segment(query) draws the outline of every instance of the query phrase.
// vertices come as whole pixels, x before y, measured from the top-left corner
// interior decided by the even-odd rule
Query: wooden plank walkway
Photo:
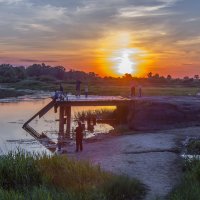
[[[133,101],[132,99],[126,98],[119,96],[88,96],[87,98],[84,96],[77,97],[73,95],[69,95],[71,96],[67,96],[63,99],[59,99],[53,100],[34,115],[26,122],[24,123],[23,128],[25,130],[47,148],[52,152],[56,152],[56,143],[55,143],[43,133],[43,134],[38,133],[34,128],[30,127],[29,124],[32,121],[37,117],[41,118],[44,115],[50,110],[54,107],[55,113],[59,107],[59,132],[58,134],[64,138],[66,135],[70,136],[71,126],[71,107],[76,106],[119,106],[130,105]],[[65,128],[65,123],[66,125],[66,131]]]
[[[79,97],[77,97],[73,95],[67,97],[62,100],[56,100],[56,104],[58,105],[75,106],[115,106],[126,105],[132,102],[133,102],[133,100],[129,98],[125,98],[120,96],[92,96],[92,95],[87,97],[87,98],[83,95],[82,95]]]

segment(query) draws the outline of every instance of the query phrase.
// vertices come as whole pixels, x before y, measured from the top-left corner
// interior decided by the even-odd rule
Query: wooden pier
[[[59,112],[59,136],[66,138],[70,136],[71,126],[71,108],[77,106],[114,106],[118,107],[129,106],[133,101],[134,100],[128,98],[124,98],[120,96],[88,96],[87,98],[84,96],[77,97],[72,95],[60,100],[62,99],[53,100],[38,112],[25,123],[24,122],[23,128],[29,132],[30,134],[30,130],[33,130],[33,131],[32,135],[36,135],[40,134],[36,132],[31,126],[31,129],[29,123],[37,117],[41,118],[43,116],[50,110],[54,108],[55,113]]]

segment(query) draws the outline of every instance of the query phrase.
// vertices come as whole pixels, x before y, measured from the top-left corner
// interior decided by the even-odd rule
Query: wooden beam
[[[59,115],[59,134],[62,136],[64,136],[64,107],[62,106],[60,106],[60,108],[59,112],[60,110]]]
[[[103,100],[101,101],[99,100],[95,101],[63,101],[57,102],[58,105],[69,106],[118,106],[129,105],[134,101],[130,100],[120,100],[122,101],[116,100],[107,100],[109,101]]]
[[[67,137],[70,137],[71,127],[71,106],[67,106],[66,108],[65,106],[66,118],[67,116],[66,130]]]

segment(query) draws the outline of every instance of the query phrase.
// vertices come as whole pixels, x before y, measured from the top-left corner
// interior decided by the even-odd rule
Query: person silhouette
[[[83,137],[83,128],[81,123],[79,120],[77,128],[75,129],[76,137],[76,152],[80,151],[78,150],[82,151],[83,149],[83,143],[82,145]]]
[[[76,82],[76,96],[79,96],[80,98],[81,88],[81,82],[82,81],[78,80]]]

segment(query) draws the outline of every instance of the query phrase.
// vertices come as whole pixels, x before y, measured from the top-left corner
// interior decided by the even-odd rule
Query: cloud
[[[191,39],[181,40],[177,41],[176,44],[179,45],[183,46],[188,45],[194,45],[198,44],[199,46],[200,42],[200,36],[195,36],[197,37],[189,38]]]
[[[170,15],[175,14],[175,12],[170,11],[166,9],[172,7],[175,3],[179,2],[176,0],[157,0],[158,4],[152,4],[154,3],[147,5],[137,6],[133,5],[132,7],[130,6],[123,8],[119,10],[119,16],[124,17],[128,17],[126,18],[133,17],[149,17],[153,16]]]
[[[21,59],[19,60],[23,62],[36,63],[52,63],[57,62],[59,61],[53,60],[44,60],[30,59]]]
[[[199,3],[195,0],[118,0],[102,0],[100,1],[86,0],[0,0],[0,56],[3,49],[10,53],[9,56],[23,52],[29,52],[38,56],[40,61],[43,52],[46,60],[54,54],[58,55],[55,60],[61,60],[66,58],[72,62],[72,60],[80,60],[86,57],[95,57],[93,54],[96,50],[100,41],[107,37],[110,33],[127,32],[131,34],[132,40],[131,45],[139,46],[148,49],[156,57],[168,58],[172,56],[181,58],[185,56],[187,52],[194,52],[189,54],[194,60],[198,52],[200,25],[200,16],[198,8]],[[28,62],[29,58],[26,54],[26,59],[22,62]],[[30,55],[30,60],[34,60]]]
[[[35,7],[35,18],[37,18],[43,20],[60,20],[65,17],[65,14],[67,9],[63,7],[59,7],[53,6],[48,4],[48,5],[43,6],[39,7]]]
[[[24,31],[31,31],[35,30],[33,31],[46,32],[54,32],[54,30],[50,27],[46,26],[42,24],[36,24],[32,23],[34,24],[18,24],[16,28],[16,29]]]
[[[9,4],[14,4],[24,1],[22,0],[0,0],[0,3]]]

